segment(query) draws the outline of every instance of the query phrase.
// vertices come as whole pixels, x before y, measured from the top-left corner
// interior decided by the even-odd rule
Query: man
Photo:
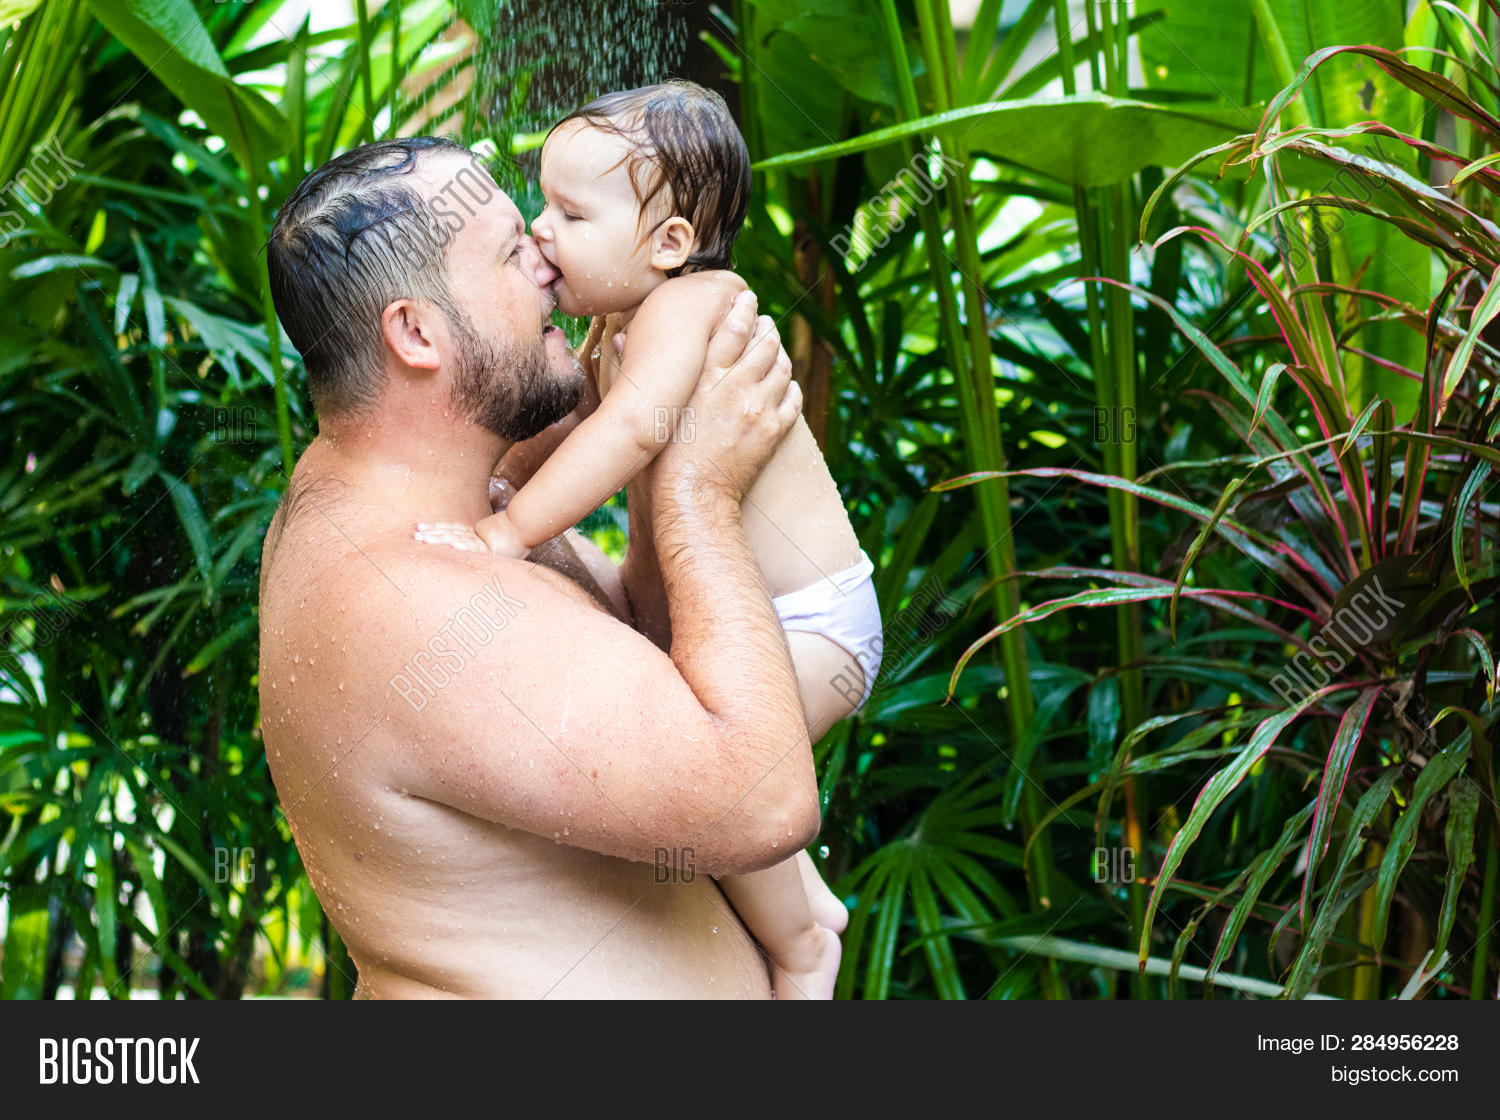
[[[764,960],[709,876],[765,868],[812,841],[820,822],[811,751],[787,645],[739,523],[739,502],[801,407],[775,328],[745,292],[714,334],[694,404],[694,439],[672,443],[631,487],[630,514],[655,526],[656,556],[635,544],[620,571],[572,532],[573,580],[536,564],[420,544],[412,538],[417,522],[474,522],[489,512],[488,482],[503,457],[517,486],[570,425],[587,381],[549,318],[555,274],[527,235],[517,208],[459,146],[431,139],[386,141],[341,156],[305,179],[280,212],[267,253],[278,315],[303,356],[321,431],[299,461],[263,551],[260,690],[264,744],[279,796],[314,888],[360,971],[357,995],[369,997],[768,997]],[[636,613],[654,634],[670,619],[670,654],[628,625]]]

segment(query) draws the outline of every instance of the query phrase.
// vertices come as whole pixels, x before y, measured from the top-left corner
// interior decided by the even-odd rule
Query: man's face
[[[458,312],[449,318],[449,348],[453,362],[452,401],[470,420],[509,440],[526,439],[573,411],[585,382],[562,331],[549,323],[556,301],[551,289],[557,275],[525,232],[520,212],[475,161],[450,157],[427,160],[418,172],[427,187],[434,214],[452,230],[447,251],[448,281]]]

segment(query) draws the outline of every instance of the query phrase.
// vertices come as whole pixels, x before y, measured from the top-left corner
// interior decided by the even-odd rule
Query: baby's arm
[[[701,372],[710,335],[745,285],[734,273],[692,274],[665,281],[644,301],[629,325],[629,338],[619,376],[597,408],[570,433],[501,512],[475,525],[475,532],[493,552],[522,557],[534,546],[577,524],[655,457],[672,437],[683,405],[691,396]]]

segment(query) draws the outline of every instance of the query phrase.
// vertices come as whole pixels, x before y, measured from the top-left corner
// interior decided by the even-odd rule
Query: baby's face
[[[541,158],[540,186],[548,205],[532,224],[532,233],[545,259],[561,273],[553,288],[560,310],[569,315],[599,315],[635,308],[666,275],[651,266],[652,253],[649,235],[655,226],[669,216],[664,199],[658,195],[644,217],[631,182],[627,158],[633,150],[624,138],[577,120],[558,128],[545,143]]]

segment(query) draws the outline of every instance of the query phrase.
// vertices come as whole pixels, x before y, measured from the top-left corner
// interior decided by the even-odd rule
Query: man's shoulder
[[[523,606],[563,606],[578,588],[532,562],[408,540],[396,533],[379,538],[356,552],[356,595],[361,613],[372,612],[387,618],[394,612],[420,623],[448,617],[464,606],[478,607],[492,604],[512,612]]]

